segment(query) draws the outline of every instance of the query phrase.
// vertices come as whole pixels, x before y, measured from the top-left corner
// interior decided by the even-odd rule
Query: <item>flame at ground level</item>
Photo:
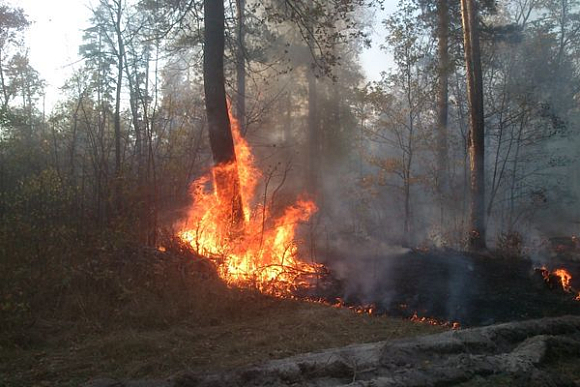
[[[230,118],[237,162],[215,166],[209,174],[195,181],[191,187],[193,203],[178,235],[198,253],[216,262],[219,276],[230,285],[255,287],[264,292],[276,295],[289,294],[297,288],[306,286],[321,272],[322,266],[314,263],[306,263],[298,257],[299,243],[296,239],[296,228],[299,223],[307,221],[317,210],[315,203],[306,199],[300,199],[283,210],[279,216],[272,216],[272,202],[267,200],[267,191],[260,194],[262,201],[256,200],[256,189],[262,174],[255,166],[254,157],[246,140],[241,136],[238,123],[230,113]],[[235,216],[232,204],[238,192],[241,197],[243,214],[238,222],[234,221]],[[216,178],[231,182],[223,192],[217,192],[215,182]]]
[[[553,283],[551,277],[558,278],[559,284],[565,292],[570,293],[578,293],[574,300],[580,301],[580,292],[573,288],[571,284],[572,276],[566,269],[562,268],[556,269],[551,271],[544,266],[536,270],[539,270],[544,280],[549,286]]]
[[[570,282],[572,278],[572,277],[568,271],[564,269],[557,269],[553,271],[553,274],[560,278],[561,284],[563,289],[567,292],[571,292],[571,287]]]

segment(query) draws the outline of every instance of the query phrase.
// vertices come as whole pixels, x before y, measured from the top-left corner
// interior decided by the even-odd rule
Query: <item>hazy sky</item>
[[[10,5],[23,8],[29,19],[33,23],[26,33],[26,37],[31,64],[40,74],[47,84],[46,95],[46,107],[48,112],[59,98],[59,88],[72,73],[74,68],[80,66],[78,54],[78,48],[82,41],[82,30],[87,27],[90,14],[89,5],[91,1],[75,0],[6,0]],[[390,63],[389,55],[379,50],[379,45],[384,39],[384,33],[380,22],[388,12],[394,10],[397,0],[386,0],[386,11],[377,11],[375,17],[375,30],[373,36],[373,47],[369,50],[365,50],[361,58],[364,70],[369,80],[379,80],[380,72],[385,70]]]
[[[10,5],[23,8],[29,20],[33,23],[25,33],[31,64],[40,74],[47,83],[47,110],[58,100],[59,91],[58,87],[62,86],[64,80],[72,74],[74,63],[78,62],[78,48],[82,41],[82,29],[86,27],[89,12],[83,0],[7,0]]]

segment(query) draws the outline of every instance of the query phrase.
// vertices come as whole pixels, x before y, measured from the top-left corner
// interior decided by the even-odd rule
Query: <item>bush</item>
[[[510,232],[504,232],[498,235],[496,247],[498,255],[504,258],[509,259],[520,259],[524,257],[523,241],[522,237],[520,233],[516,231],[512,231]]]

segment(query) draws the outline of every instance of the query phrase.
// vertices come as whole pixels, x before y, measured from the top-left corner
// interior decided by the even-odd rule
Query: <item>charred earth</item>
[[[575,261],[554,259],[544,267],[544,272],[563,267],[571,276],[569,288],[564,288],[555,274],[542,275],[542,265],[527,259],[503,259],[487,255],[466,254],[454,251],[425,252],[419,251],[408,251],[403,253],[386,255],[376,254],[354,259],[347,254],[335,253],[328,255],[325,263],[335,279],[318,288],[318,295],[332,303],[343,303],[348,306],[365,308],[373,313],[410,318],[432,318],[434,322],[458,322],[462,327],[481,326],[504,322],[573,314],[580,315],[580,302],[576,299],[580,285],[580,262]]]

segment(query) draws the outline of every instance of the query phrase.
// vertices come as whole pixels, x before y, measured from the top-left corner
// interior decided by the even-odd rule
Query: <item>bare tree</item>
[[[470,171],[470,189],[471,197],[470,214],[469,247],[473,250],[482,250],[486,248],[484,185],[484,133],[483,88],[478,29],[477,16],[474,0],[462,0],[461,3],[466,69],[470,127],[469,139]]]
[[[438,0],[437,5],[437,20],[438,56],[438,72],[439,82],[437,96],[437,150],[438,188],[441,204],[441,222],[443,223],[443,217],[445,209],[445,202],[449,193],[448,148],[447,129],[448,123],[449,97],[449,83],[450,61],[448,48],[449,34],[449,13],[448,0]]]

